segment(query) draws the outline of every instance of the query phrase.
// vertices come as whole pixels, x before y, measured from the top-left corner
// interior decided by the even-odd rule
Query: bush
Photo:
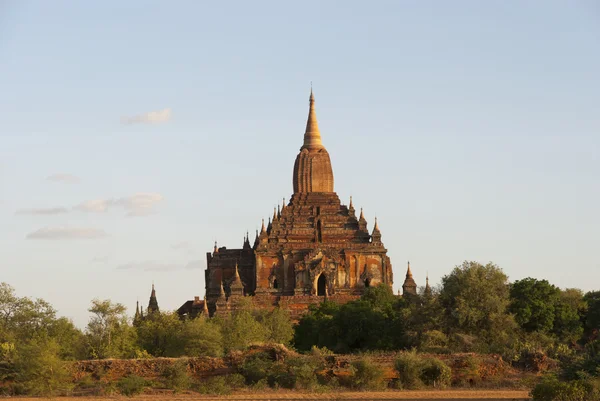
[[[164,379],[165,385],[167,388],[172,389],[176,393],[189,388],[191,384],[190,377],[188,374],[187,367],[188,363],[187,360],[177,360],[174,364],[165,367],[161,373],[162,378]]]
[[[241,374],[246,378],[246,383],[251,385],[269,377],[273,363],[270,359],[268,355],[264,353],[258,353],[248,357],[244,362],[241,368]]]
[[[144,390],[147,384],[145,379],[136,375],[131,375],[126,377],[121,378],[117,383],[117,387],[120,393],[125,396],[132,397],[135,395],[141,394]]]
[[[280,387],[292,389],[302,389],[313,390],[317,388],[319,384],[317,379],[316,372],[319,366],[319,361],[314,358],[308,358],[296,357],[287,359],[286,361],[273,364],[270,370],[268,381],[271,386],[276,387]]]
[[[396,359],[394,363],[394,366],[399,375],[399,382],[402,388],[411,389],[415,389],[421,387],[423,384],[421,377],[423,365],[421,357],[413,350],[409,352],[401,352]]]
[[[548,376],[531,391],[532,400],[537,401],[596,401],[600,400],[600,383],[596,380],[587,379],[589,380],[561,381],[554,376]]]
[[[215,377],[210,377],[198,382],[194,385],[194,389],[198,392],[202,394],[215,395],[226,395],[231,393],[232,388],[227,381],[227,376],[213,376]]]
[[[455,374],[456,382],[455,384],[464,386],[468,385],[472,386],[481,380],[480,372],[480,362],[475,356],[471,355],[467,355],[464,359],[459,360],[456,365]]]
[[[375,364],[367,357],[364,357],[351,363],[351,375],[346,379],[346,383],[349,387],[362,390],[376,390],[381,389],[386,386],[383,380],[383,369],[379,366]]]
[[[451,368],[438,358],[427,358],[422,363],[420,378],[425,385],[443,388],[448,386],[451,384],[452,376],[452,372]]]

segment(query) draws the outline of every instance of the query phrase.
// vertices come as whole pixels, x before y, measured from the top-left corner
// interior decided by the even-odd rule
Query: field
[[[157,393],[133,397],[134,400],[143,401],[154,401],[165,400],[172,401],[219,400],[340,400],[417,400],[421,401],[438,400],[467,400],[472,401],[477,400],[484,401],[500,400],[504,401],[509,400],[516,401],[529,400],[528,391],[512,390],[486,390],[476,391],[472,390],[406,391],[364,392],[340,392],[318,393],[306,393],[295,391],[280,391],[250,392],[237,393],[225,396],[219,396],[201,395],[196,393],[180,394],[175,395],[168,393]],[[112,397],[60,397],[59,401],[91,401],[114,400],[124,400],[129,398],[120,396]],[[22,401],[28,400],[39,401],[39,398],[16,398]]]

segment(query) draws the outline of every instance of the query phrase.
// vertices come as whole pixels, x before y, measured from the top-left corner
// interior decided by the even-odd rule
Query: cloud
[[[135,116],[125,116],[121,117],[121,124],[128,124],[145,123],[154,124],[166,122],[170,120],[171,116],[171,108],[166,108],[158,111],[153,111],[139,115]]]
[[[174,264],[169,264],[161,263],[154,261],[145,261],[141,262],[132,262],[120,265],[117,268],[117,270],[138,270],[159,272],[164,271],[170,271],[177,270],[181,268],[181,266]]]
[[[108,256],[95,256],[91,261],[92,263],[96,263],[103,264],[108,262],[109,258]]]
[[[27,234],[26,239],[55,240],[84,239],[97,239],[107,237],[108,235],[104,230],[92,228],[81,228],[59,227],[45,227],[31,233]]]
[[[154,206],[164,199],[162,195],[157,193],[138,193],[131,196],[117,199],[101,199],[85,201],[73,208],[84,212],[103,213],[114,207],[116,208],[121,207],[127,212],[127,216],[145,216],[154,212]]]
[[[51,208],[41,208],[21,209],[16,211],[16,214],[23,215],[53,215],[67,213],[69,209],[62,207],[55,207]]]
[[[190,243],[186,241],[182,241],[171,245],[172,250],[181,251],[190,254],[191,252],[192,254],[194,250],[194,246]]]
[[[151,261],[133,262],[128,263],[117,266],[116,270],[138,270],[150,272],[167,272],[181,270],[202,269],[203,265],[201,260],[196,260],[186,263],[188,264],[183,265],[172,263],[163,263],[155,261]]]
[[[54,174],[47,177],[46,179],[50,181],[66,183],[71,183],[71,184],[80,182],[79,178],[75,176],[70,174],[58,173],[59,174]]]
[[[192,269],[200,269],[204,268],[204,265],[202,260],[193,260],[195,261],[190,261],[190,262],[186,264],[185,269],[191,270]]]

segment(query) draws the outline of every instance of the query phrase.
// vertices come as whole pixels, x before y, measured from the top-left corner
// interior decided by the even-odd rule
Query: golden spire
[[[217,241],[215,241],[214,246],[213,253],[218,253],[218,250]]]
[[[378,223],[377,218],[378,217],[375,217],[374,222],[374,231],[379,231]]]
[[[315,101],[311,86],[311,92],[309,102],[310,102],[309,113],[307,121],[306,130],[304,136],[304,143],[302,148],[313,149],[318,149],[323,148],[319,129],[314,105]]]
[[[274,223],[277,219],[277,208],[274,207],[274,211],[272,220]]]
[[[410,267],[410,263],[408,260],[408,266],[406,276],[406,278],[412,278],[412,273]]]
[[[207,303],[206,295],[205,294],[204,299],[203,312],[203,316],[204,316],[208,317],[209,313]]]
[[[353,207],[353,203],[352,196],[350,196],[349,208],[352,209]]]
[[[266,231],[264,220],[264,217],[262,220],[261,233],[267,232]]]
[[[362,220],[365,220],[363,212],[363,208],[361,207],[360,217],[358,217]]]

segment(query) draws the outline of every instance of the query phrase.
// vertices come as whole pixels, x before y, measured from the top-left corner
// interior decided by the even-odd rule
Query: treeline
[[[241,308],[224,317],[182,320],[173,312],[147,314],[144,319],[130,320],[124,306],[107,300],[93,300],[90,308],[91,318],[85,330],[77,329],[69,319],[57,317],[56,312],[47,302],[18,296],[8,284],[0,284],[0,383],[13,383],[24,392],[35,394],[64,381],[67,374],[62,361],[84,359],[201,356],[222,356],[233,350],[244,349],[254,342],[281,343],[306,353],[315,346],[341,353],[381,350],[389,351],[408,350],[429,353],[475,352],[500,354],[505,360],[522,367],[543,369],[538,364],[549,359],[562,364],[557,383],[593,383],[599,372],[600,291],[584,293],[576,289],[561,289],[544,280],[528,278],[510,283],[500,268],[493,264],[482,265],[475,262],[464,262],[442,278],[440,285],[412,296],[396,297],[387,286],[370,287],[360,299],[341,305],[326,301],[314,307],[294,326],[285,310],[264,311],[253,308],[251,297],[245,298]]]

